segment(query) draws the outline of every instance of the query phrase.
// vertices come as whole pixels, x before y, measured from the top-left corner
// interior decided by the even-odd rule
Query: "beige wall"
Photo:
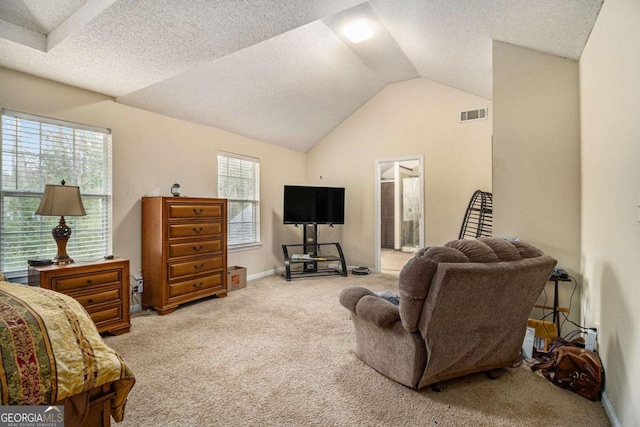
[[[606,409],[613,410],[622,426],[640,426],[640,364],[640,315],[638,309],[640,305],[640,207],[640,121],[637,116],[640,109],[640,51],[637,43],[640,38],[640,3],[636,0],[606,0],[580,61],[581,97],[582,171],[582,263],[584,282],[585,322],[599,327],[599,350],[605,366],[606,384]]]
[[[0,68],[0,107],[86,124],[110,128],[113,136],[113,220],[114,228],[113,251],[115,255],[130,259],[132,275],[140,270],[141,233],[140,198],[146,194],[151,195],[155,188],[161,188],[161,195],[170,195],[169,190],[174,182],[180,183],[183,195],[197,197],[215,197],[217,193],[217,151],[221,150],[260,158],[261,166],[261,233],[263,245],[260,249],[229,253],[228,264],[247,266],[249,275],[259,274],[283,265],[281,244],[296,238],[282,224],[282,188],[285,183],[302,182],[305,178],[305,154],[281,148],[208,127],[196,125],[119,104],[108,97],[5,69]]]
[[[457,237],[467,204],[475,189],[491,191],[491,102],[486,100],[425,79],[416,79],[388,86],[347,119],[307,153],[307,181],[313,185],[346,186],[346,217],[344,226],[338,226],[333,230],[324,227],[319,231],[321,241],[337,240],[342,242],[348,264],[373,267],[375,263],[375,160],[420,155],[424,155],[425,213],[425,246],[442,244]],[[459,122],[460,111],[489,106],[489,120],[464,123]]]
[[[581,283],[580,268],[580,150],[579,115],[579,77],[578,62],[500,42],[493,41],[494,98],[493,184],[494,194],[494,236],[517,237],[533,244],[558,260],[558,266],[565,269]],[[564,282],[559,284],[560,306],[568,307],[575,283]],[[569,318],[577,323],[580,319],[580,286],[578,285],[574,296]],[[550,306],[553,300],[553,285],[547,286],[546,304],[544,294],[537,303]],[[540,318],[550,311],[534,310],[532,317]],[[565,334],[575,328],[566,321],[561,333]]]

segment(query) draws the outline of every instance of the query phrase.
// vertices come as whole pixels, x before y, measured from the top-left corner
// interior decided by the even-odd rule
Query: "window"
[[[228,153],[218,153],[218,193],[219,197],[228,199],[228,243],[229,249],[251,247],[260,244],[259,210],[260,188],[259,180],[260,172],[259,159]]]
[[[67,184],[79,186],[87,216],[64,218],[73,231],[67,246],[67,253],[76,260],[101,258],[111,252],[111,214],[112,210],[111,193],[111,136],[108,130],[6,110],[2,110],[0,165],[1,170],[0,181],[0,268],[10,279],[26,276],[27,260],[31,258],[53,258],[57,252],[57,246],[51,234],[52,229],[58,224],[60,218],[35,215],[46,184],[60,184],[63,179]]]

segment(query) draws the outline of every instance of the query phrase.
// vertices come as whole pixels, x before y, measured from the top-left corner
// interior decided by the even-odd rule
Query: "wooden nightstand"
[[[87,311],[96,325],[100,333],[107,332],[116,335],[130,332],[129,260],[117,258],[109,260],[103,260],[95,262],[80,262],[64,265],[53,265],[29,267],[29,277],[28,282],[30,286],[38,286],[60,292],[72,297],[81,303]]]

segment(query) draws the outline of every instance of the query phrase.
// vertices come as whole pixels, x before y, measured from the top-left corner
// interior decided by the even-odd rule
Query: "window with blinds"
[[[93,127],[2,109],[1,137],[2,141],[0,187],[1,218],[0,233],[0,270],[10,278],[25,276],[28,258],[53,258],[58,251],[51,232],[61,218],[35,215],[46,184],[60,184],[63,179],[69,185],[79,185],[82,199],[87,215],[80,217],[65,217],[65,221],[73,231],[67,245],[67,253],[76,260],[101,258],[111,252],[112,185],[111,181],[112,159],[110,130]]]
[[[260,193],[260,168],[259,159],[228,153],[218,153],[218,196],[228,200],[228,245],[230,249],[246,247],[250,247],[260,243],[259,209]]]

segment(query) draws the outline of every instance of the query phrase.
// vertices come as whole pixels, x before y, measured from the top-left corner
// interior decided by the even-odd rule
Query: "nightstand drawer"
[[[222,251],[223,243],[221,239],[216,240],[200,241],[185,243],[177,243],[169,244],[169,249],[168,253],[170,258],[186,256],[190,256],[213,253]]]
[[[74,290],[78,290],[89,287],[94,286],[111,283],[121,283],[123,279],[121,276],[121,269],[116,270],[110,270],[86,274],[80,275],[56,277],[52,278],[51,283],[51,288],[60,292],[65,292]]]
[[[208,237],[218,235],[222,235],[223,226],[222,222],[204,222],[200,223],[178,224],[169,224],[169,238],[182,238],[187,237],[191,238],[196,237]]]
[[[169,264],[169,280],[184,276],[200,274],[221,269],[223,268],[223,259],[222,255],[217,257],[195,259],[191,261]]]
[[[89,314],[93,321],[99,329],[103,326],[115,322],[122,320],[122,306],[119,304],[111,306],[101,308],[97,310],[87,310],[88,314]]]
[[[107,332],[116,335],[129,332],[130,328],[130,294],[129,261],[120,258],[79,262],[65,265],[29,266],[29,285],[50,289],[63,293],[77,300],[87,311],[96,325],[100,333]]]
[[[220,289],[224,288],[223,273],[219,273],[213,275],[197,278],[182,282],[174,283],[169,285],[169,298],[173,298],[204,290]]]
[[[204,218],[210,218],[219,219],[223,218],[223,213],[224,205],[216,203],[214,204],[204,204],[200,203],[190,204],[176,204],[170,203],[169,208],[169,219]]]
[[[94,293],[86,294],[68,294],[78,301],[88,310],[94,305],[96,305],[111,302],[117,302],[121,300],[121,290],[118,286],[117,288],[107,289],[102,291],[98,291]]]

